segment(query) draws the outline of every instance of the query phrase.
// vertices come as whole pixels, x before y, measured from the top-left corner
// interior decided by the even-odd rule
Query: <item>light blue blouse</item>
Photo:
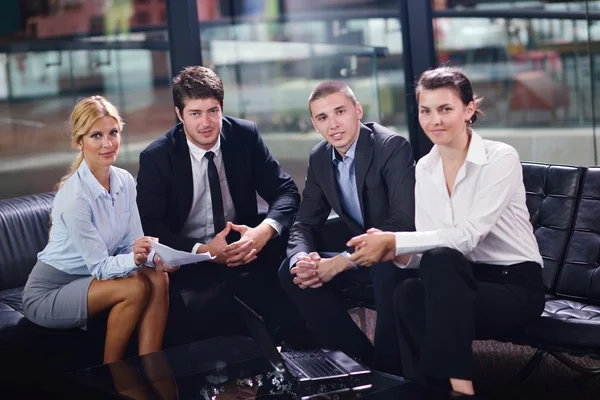
[[[52,223],[48,245],[38,255],[39,260],[60,270],[73,275],[91,275],[100,280],[112,279],[125,276],[139,268],[134,262],[133,245],[136,239],[144,236],[136,201],[136,190],[134,178],[126,170],[111,166],[110,171],[110,193],[100,184],[84,161],[74,174],[69,178],[55,196],[52,212]],[[148,257],[147,266],[154,266],[152,259],[154,251]]]

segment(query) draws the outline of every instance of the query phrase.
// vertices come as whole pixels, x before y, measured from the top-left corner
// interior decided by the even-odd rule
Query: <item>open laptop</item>
[[[262,317],[241,300],[235,297],[241,308],[244,318],[252,336],[259,346],[268,362],[279,372],[289,376],[298,382],[320,382],[325,383],[330,380],[371,373],[371,371],[342,352],[323,349],[317,350],[306,350],[298,351],[288,350],[280,352],[273,341]]]

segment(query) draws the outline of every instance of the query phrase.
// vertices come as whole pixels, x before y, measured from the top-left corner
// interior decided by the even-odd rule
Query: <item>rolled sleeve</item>
[[[191,251],[192,254],[196,254],[198,250],[198,249],[204,244],[199,242],[197,243],[193,246],[193,247]]]
[[[283,230],[283,225],[280,223],[271,218],[265,218],[262,223],[264,223],[272,227],[277,233],[280,237]]]

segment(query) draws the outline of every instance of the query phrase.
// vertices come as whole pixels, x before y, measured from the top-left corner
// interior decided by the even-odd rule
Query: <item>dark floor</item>
[[[551,356],[546,359],[520,390],[515,393],[507,394],[506,390],[510,382],[525,365],[535,350],[527,346],[522,346],[489,340],[491,341],[476,341],[473,347],[476,365],[475,387],[477,395],[485,399],[495,399],[528,400],[532,399],[557,400],[595,400],[600,399],[600,376],[587,378],[565,366]],[[372,338],[375,324],[375,311],[366,310],[364,319],[360,318],[361,314],[358,310],[352,310],[351,314],[359,326]],[[570,357],[578,363],[589,367],[600,366],[600,360],[595,360],[585,357]]]

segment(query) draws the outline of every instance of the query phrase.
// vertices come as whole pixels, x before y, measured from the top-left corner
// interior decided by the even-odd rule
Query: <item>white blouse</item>
[[[457,174],[452,195],[448,194],[439,147],[434,146],[429,154],[420,159],[416,167],[415,204],[415,218],[416,232],[396,232],[396,255],[421,253],[439,247],[449,247],[461,252],[472,262],[503,265],[532,261],[543,265],[537,242],[529,218],[519,155],[513,147],[500,142],[485,140],[473,131],[466,159]]]

